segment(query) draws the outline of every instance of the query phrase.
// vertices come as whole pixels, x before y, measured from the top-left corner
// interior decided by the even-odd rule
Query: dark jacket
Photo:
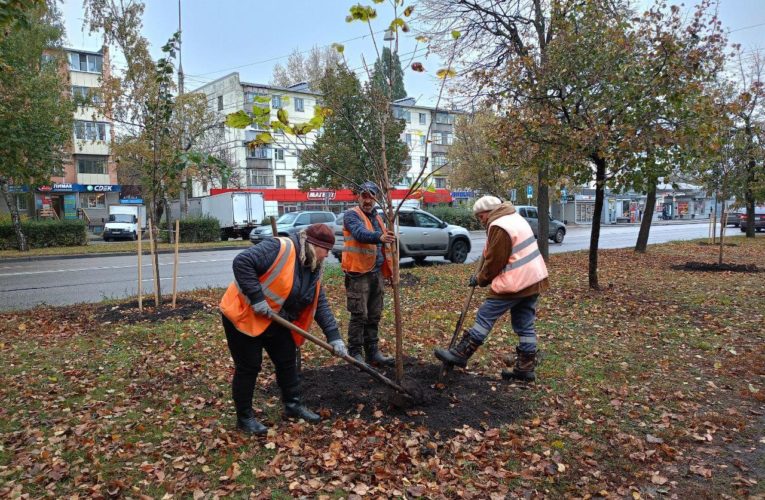
[[[264,274],[275,261],[281,245],[277,239],[271,238],[243,251],[234,258],[233,265],[233,271],[235,279],[244,295],[249,299],[251,304],[265,300],[260,281],[258,277]],[[320,284],[320,271],[312,272],[308,266],[301,265],[300,256],[305,251],[298,243],[298,236],[294,235],[290,237],[297,251],[292,289],[279,315],[289,321],[294,321],[302,311],[312,303],[316,289]],[[329,306],[323,289],[321,289],[314,318],[329,342],[342,338],[335,319]]]
[[[493,279],[502,272],[512,252],[512,241],[509,234],[500,227],[493,226],[488,231],[484,263],[477,276],[479,286],[484,287],[490,285]],[[510,300],[539,294],[549,289],[549,282],[547,278],[542,281],[512,294],[495,294],[492,290],[487,293],[489,298]],[[487,226],[500,217],[513,214],[517,211],[511,202],[505,202],[490,213]]]
[[[375,211],[371,214],[365,214],[371,223],[374,230],[370,232],[366,227],[364,222],[358,215],[355,210],[351,209],[345,212],[343,222],[344,228],[350,232],[355,240],[361,243],[370,244],[377,244],[377,252],[375,266],[371,272],[376,272],[380,270],[384,260],[382,249],[381,239],[383,231],[378,222]]]

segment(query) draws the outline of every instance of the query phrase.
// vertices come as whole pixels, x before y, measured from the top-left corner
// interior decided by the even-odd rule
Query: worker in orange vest
[[[487,229],[487,239],[484,251],[484,261],[478,273],[470,278],[469,286],[490,286],[488,297],[479,308],[474,325],[464,333],[459,343],[450,349],[437,348],[434,355],[446,364],[465,367],[469,358],[483,344],[496,321],[507,312],[511,312],[511,326],[519,338],[514,361],[509,358],[504,362],[513,370],[502,370],[502,379],[531,382],[535,380],[535,368],[537,364],[536,309],[539,295],[548,288],[548,273],[544,260],[539,251],[533,231],[528,223],[516,210],[512,203],[503,201],[493,196],[484,196],[476,201],[473,208],[474,214]]]
[[[275,367],[276,379],[282,393],[285,415],[315,423],[320,421],[320,416],[306,408],[301,401],[295,348],[303,343],[303,337],[272,321],[271,316],[277,315],[308,331],[312,322],[316,320],[336,354],[348,353],[321,285],[323,262],[334,244],[335,238],[332,230],[325,224],[314,224],[292,236],[268,239],[241,252],[233,261],[234,282],[230,284],[220,303],[223,325],[235,369],[232,384],[232,394],[237,417],[237,427],[247,433],[262,435],[267,434],[267,427],[256,419],[252,407],[252,400],[257,376],[261,368],[263,348],[267,352]]]
[[[345,274],[345,285],[347,297],[347,308],[350,314],[348,334],[348,350],[350,355],[358,360],[377,366],[392,366],[394,359],[384,355],[379,349],[379,337],[378,332],[384,301],[384,280],[392,275],[391,256],[385,245],[396,242],[394,234],[388,230],[381,216],[375,212],[376,199],[380,194],[380,190],[374,183],[367,181],[356,188],[358,206],[346,211],[344,215],[343,225],[344,245],[342,257],[342,268]],[[365,358],[360,357],[363,346]]]

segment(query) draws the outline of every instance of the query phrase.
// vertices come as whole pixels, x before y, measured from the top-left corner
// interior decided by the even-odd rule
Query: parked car
[[[464,227],[447,224],[426,211],[404,206],[399,210],[400,258],[409,257],[419,264],[423,263],[428,256],[440,256],[454,263],[464,263],[471,249],[470,234]],[[335,236],[335,244],[332,253],[340,261],[344,242],[343,233],[343,214],[336,219],[334,226]]]
[[[335,216],[332,212],[324,211],[304,211],[302,212],[289,212],[282,215],[276,220],[277,230],[277,236],[287,236],[292,234],[309,225],[316,223],[324,223],[334,229]],[[256,228],[251,231],[249,236],[251,243],[256,244],[266,239],[273,237],[271,225],[264,225]]]
[[[548,238],[556,243],[562,243],[566,234],[566,228],[564,223],[551,217],[548,228]],[[525,218],[532,228],[534,234],[538,239],[538,215],[537,208],[532,206],[515,206],[521,216]]]
[[[765,207],[755,207],[754,220],[754,225],[755,231],[765,231]],[[749,223],[748,218],[746,213],[740,213],[740,228],[741,232],[746,232]]]
[[[732,225],[735,227],[739,227],[740,225],[740,219],[742,212],[738,211],[732,211],[728,213],[727,214],[726,225]]]

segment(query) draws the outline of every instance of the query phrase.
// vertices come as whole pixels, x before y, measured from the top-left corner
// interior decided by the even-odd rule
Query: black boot
[[[252,408],[246,409],[248,410],[237,411],[237,428],[248,434],[259,435],[266,435],[269,429],[255,418]]]
[[[283,395],[285,414],[288,418],[293,418],[302,419],[310,423],[317,423],[321,421],[321,417],[307,408],[303,405],[300,397],[297,393],[297,391],[289,391]]]
[[[450,349],[437,348],[434,352],[435,356],[440,360],[445,363],[465,368],[468,360],[470,358],[480,345],[472,339],[467,331],[465,331],[459,343]]]
[[[393,357],[386,356],[381,352],[376,344],[368,344],[365,348],[366,359],[365,359],[367,364],[378,367],[390,367],[394,365],[395,361]]]
[[[503,369],[501,375],[504,380],[516,380],[526,382],[531,382],[535,381],[535,368],[537,365],[537,356],[538,350],[531,352],[525,352],[516,347],[516,356],[513,364],[510,357],[506,358],[505,362],[508,367],[512,367],[512,370]]]

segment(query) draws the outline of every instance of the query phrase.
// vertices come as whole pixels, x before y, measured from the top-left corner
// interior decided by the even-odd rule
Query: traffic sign
[[[564,200],[567,196],[567,190],[565,187],[561,189],[561,195]]]
[[[527,187],[527,194],[526,192],[527,198],[531,198],[533,195],[533,187],[530,183]]]
[[[511,202],[515,202],[517,198],[517,190],[515,189],[511,189],[510,192],[510,200]]]

